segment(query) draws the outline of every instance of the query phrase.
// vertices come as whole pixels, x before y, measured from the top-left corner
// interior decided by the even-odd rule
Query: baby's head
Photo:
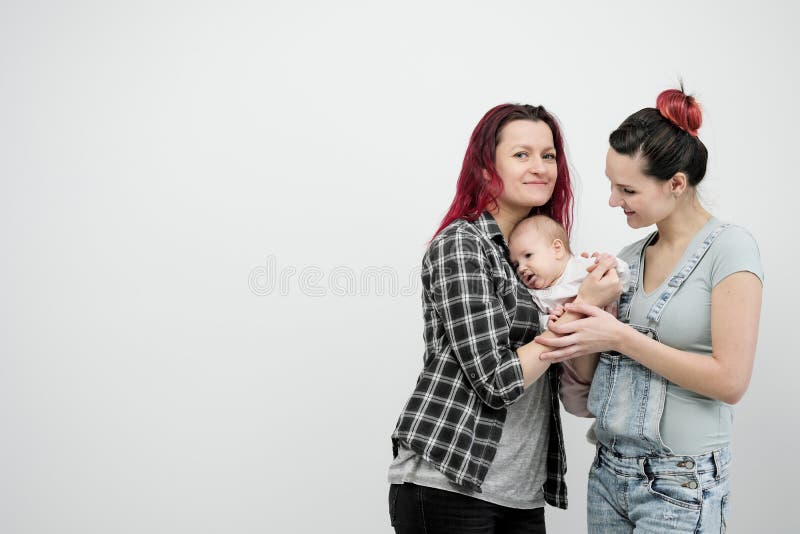
[[[567,234],[563,226],[552,218],[542,215],[537,215],[524,219],[515,226],[509,238],[509,245],[511,260],[518,275],[525,286],[531,289],[543,289],[551,286],[562,275],[571,256]]]

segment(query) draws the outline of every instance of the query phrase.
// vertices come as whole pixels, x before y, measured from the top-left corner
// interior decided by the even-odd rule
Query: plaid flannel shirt
[[[532,340],[539,330],[538,312],[526,288],[519,282],[509,261],[507,244],[495,220],[485,211],[474,223],[459,219],[441,231],[430,244],[422,263],[423,302],[425,351],[423,368],[413,392],[402,411],[392,436],[395,457],[401,443],[415,452],[454,482],[478,492],[496,452],[506,414],[506,407],[516,401],[524,391],[522,371],[516,349]],[[564,477],[566,466],[558,398],[560,365],[553,365],[547,372],[551,394],[551,420],[547,456],[547,480],[543,487],[546,503],[561,508],[567,508],[567,495]]]

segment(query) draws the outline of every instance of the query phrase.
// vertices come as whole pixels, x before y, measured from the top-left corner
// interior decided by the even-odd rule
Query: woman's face
[[[642,172],[642,160],[618,153],[613,148],[609,148],[606,160],[606,174],[611,184],[610,207],[621,207],[626,216],[628,225],[633,228],[642,228],[658,223],[670,215],[676,205],[676,198],[671,192],[670,181],[663,181],[647,175]]]
[[[517,212],[524,216],[534,207],[544,205],[550,198],[554,189],[557,177],[556,153],[551,130],[544,121],[516,120],[508,123],[501,130],[495,156],[495,167],[505,188],[496,201],[502,209]]]

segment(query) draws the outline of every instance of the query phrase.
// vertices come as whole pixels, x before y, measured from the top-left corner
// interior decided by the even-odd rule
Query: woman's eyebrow
[[[519,148],[523,148],[532,151],[533,149],[530,145],[524,144],[517,144],[512,146],[510,150],[515,150]],[[553,151],[556,149],[552,146],[549,146],[543,149],[541,150],[543,151]]]

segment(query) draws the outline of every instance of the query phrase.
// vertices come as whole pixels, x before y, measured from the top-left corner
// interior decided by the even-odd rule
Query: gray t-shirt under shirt
[[[669,279],[687,262],[710,232],[722,223],[713,216],[693,239],[673,271],[658,288],[649,293],[644,293],[643,280],[644,265],[640,266],[638,288],[631,302],[630,323],[655,327],[661,342],[676,349],[711,356],[711,290],[726,277],[739,271],[748,271],[754,274],[763,282],[763,274],[758,247],[753,237],[743,228],[731,224],[718,236],[700,262],[665,308],[657,326],[647,318],[648,312],[664,290]],[[660,428],[662,440],[676,454],[696,455],[718,449],[730,443],[733,410],[729,404],[689,391],[669,381]],[[638,252],[640,243],[626,247],[618,255],[630,264]]]
[[[490,466],[479,493],[456,485],[410,449],[401,446],[398,455],[390,465],[388,479],[391,484],[413,483],[424,486],[455,492],[507,507],[525,509],[543,507],[545,503],[542,487],[547,478],[546,464],[551,406],[549,381],[546,374],[528,387],[515,403],[507,408],[507,413],[496,455]]]

